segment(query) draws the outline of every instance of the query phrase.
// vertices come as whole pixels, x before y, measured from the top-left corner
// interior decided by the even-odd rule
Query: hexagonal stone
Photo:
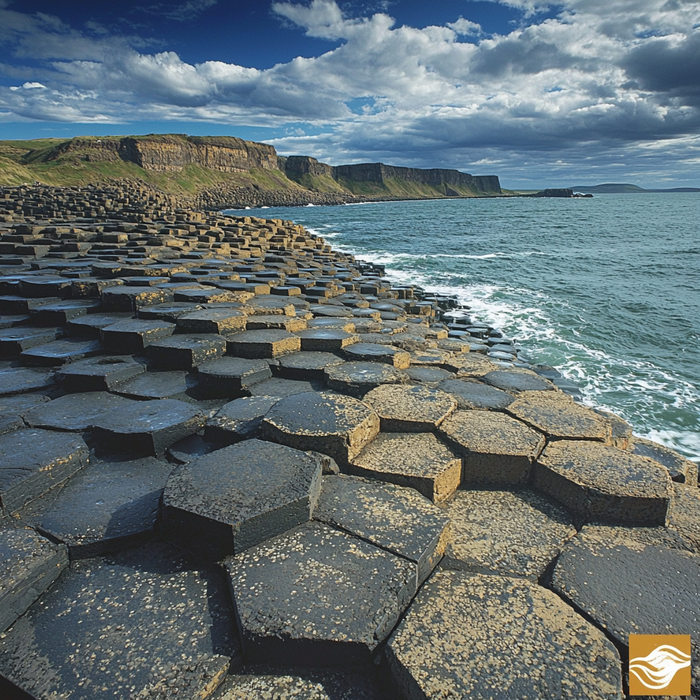
[[[463,484],[523,484],[528,482],[534,461],[540,453],[545,443],[544,436],[516,420],[500,413],[472,410],[474,411],[458,411],[443,422],[439,429],[439,434],[450,444],[463,453],[464,459]]]
[[[178,330],[187,333],[212,333],[222,335],[232,334],[246,329],[247,316],[244,311],[232,308],[214,308],[195,311],[178,316],[177,321]]]
[[[439,389],[453,396],[458,403],[460,409],[497,410],[504,410],[513,400],[513,396],[501,390],[474,380],[464,379],[449,379],[437,385]]]
[[[299,331],[306,329],[307,325],[306,318],[287,316],[278,314],[266,315],[258,315],[254,314],[247,317],[246,322],[246,330],[271,329],[282,329],[293,333]]]
[[[323,352],[302,351],[281,357],[276,369],[276,373],[283,378],[295,380],[325,380],[325,375],[324,370],[329,367],[342,364],[343,360],[335,354]]]
[[[27,413],[25,419],[28,425],[37,428],[46,428],[55,430],[74,431],[83,431],[88,429],[98,418],[107,416],[128,400],[105,392],[90,392],[64,395],[47,403],[42,403]]]
[[[354,474],[413,488],[430,500],[436,502],[444,501],[459,487],[462,473],[462,461],[451,449],[440,441],[431,433],[402,434],[398,433],[382,433],[352,460],[349,469]]]
[[[483,355],[475,351],[473,346],[472,351],[468,353],[463,353],[447,358],[443,366],[446,369],[457,373],[460,378],[480,377],[490,372],[498,369],[498,365],[493,362]]]
[[[63,389],[68,393],[109,391],[126,381],[145,372],[145,365],[125,356],[100,356],[82,360],[72,363],[58,372],[56,377]]]
[[[311,328],[298,332],[298,336],[301,340],[301,350],[306,351],[336,352],[359,341],[359,337],[353,332],[349,332],[341,328],[329,327],[318,327]]]
[[[196,304],[189,302],[171,302],[162,304],[140,308],[137,313],[139,318],[148,319],[157,319],[167,321],[176,324],[179,317],[203,309],[202,305]]]
[[[227,342],[228,353],[234,356],[257,359],[266,357],[270,358],[297,351],[301,348],[300,338],[284,330],[270,329],[268,330],[255,330],[245,331],[228,337]]]
[[[207,419],[205,429],[205,439],[226,444],[232,444],[251,437],[257,434],[264,416],[278,401],[280,397],[268,396],[257,396],[240,398],[226,404],[213,416]]]
[[[446,550],[443,567],[479,573],[526,577],[537,579],[561,550],[567,540],[576,535],[571,514],[554,502],[530,490],[458,490],[444,508],[451,521],[451,539]]]
[[[538,460],[534,472],[534,486],[555,498],[573,511],[589,519],[653,525],[664,525],[671,496],[671,482],[667,471],[653,460],[598,443],[585,441],[558,441],[548,445]]]
[[[48,304],[44,304],[31,310],[32,321],[38,325],[61,325],[76,317],[82,316],[90,312],[94,312],[100,308],[101,304],[100,299],[68,299]]]
[[[12,367],[0,370],[0,396],[24,393],[43,389],[47,389],[55,386],[54,381],[55,372],[52,370],[43,370],[20,367]]]
[[[201,334],[179,334],[158,340],[150,344],[147,349],[147,356],[153,363],[157,367],[168,369],[176,369],[189,370],[205,362],[219,358],[226,352],[227,342],[225,338],[220,335],[199,333]]]
[[[686,459],[671,449],[647,439],[638,437],[634,437],[632,448],[632,454],[651,458],[666,468],[673,481],[680,483],[686,483],[694,486],[698,484],[698,464]]]
[[[698,552],[700,552],[700,489],[690,485],[673,483],[674,494],[668,512],[667,524],[669,528],[679,533],[687,540],[693,544]]]
[[[399,369],[405,369],[410,366],[410,355],[406,352],[397,348],[390,346],[371,343],[356,343],[345,348],[344,352],[346,356],[350,361],[363,362],[378,362],[391,365]]]
[[[240,667],[241,657],[228,591],[219,573],[169,544],[153,543],[140,548],[112,555],[107,559],[96,558],[73,562],[70,569],[0,640],[0,674],[34,698],[65,697],[96,700],[120,698],[207,698],[224,678],[230,666]]]
[[[383,384],[401,384],[407,382],[407,375],[403,372],[390,365],[376,362],[346,362],[342,364],[327,367],[325,371],[327,384],[331,389],[360,398],[373,389]]]
[[[204,425],[205,417],[195,406],[173,399],[159,399],[161,400],[140,401],[126,400],[107,414],[94,419],[92,423],[93,436],[101,449],[147,455],[161,455],[169,445],[195,432]]]
[[[312,391],[323,391],[325,387],[324,383],[318,380],[312,381],[307,381],[286,379],[279,377],[274,377],[266,379],[251,387],[250,392],[252,396],[275,396],[280,398],[297,394],[306,393]]]
[[[627,648],[629,634],[691,634],[692,654],[692,689],[695,694],[700,693],[700,640],[696,632],[700,629],[700,555],[688,551],[687,544],[677,535],[659,528],[634,528],[585,526],[559,556],[552,580],[553,588],[607,631],[621,647]]]
[[[216,451],[175,468],[168,480],[163,497],[163,523],[168,536],[183,546],[219,559],[229,554],[238,554],[309,520],[318,499],[321,482],[321,465],[314,457],[295,449],[255,439],[251,439]]]
[[[611,424],[598,415],[593,410],[575,403],[572,398],[561,392],[539,391],[524,393],[506,408],[507,412],[536,429],[544,433],[551,439],[593,440],[603,442],[609,442],[611,438]]]
[[[245,297],[234,291],[209,287],[181,289],[174,291],[174,297],[175,301],[186,302],[190,302],[202,304],[217,303],[223,302],[228,303],[242,301]]]
[[[152,537],[155,527],[162,490],[173,467],[167,462],[151,458],[135,460],[122,460],[111,458],[103,461],[94,461],[65,486],[49,510],[45,512],[41,521],[40,529],[68,546],[72,560],[94,556],[136,545]]]
[[[510,393],[518,393],[526,391],[553,391],[557,389],[554,384],[545,378],[529,370],[494,370],[481,376],[481,381]]]
[[[88,461],[89,450],[81,436],[38,429],[17,430],[0,436],[0,507],[7,513],[16,511],[26,503],[40,496],[67,479],[84,467]]]
[[[157,340],[172,335],[176,326],[172,323],[158,320],[138,319],[127,319],[105,327],[101,331],[101,337],[104,345],[110,352],[133,353],[142,352],[146,347]]]
[[[251,359],[228,357],[224,357],[203,363],[198,368],[198,375],[201,389],[209,396],[231,397],[238,396],[250,391],[251,387],[257,383],[272,376],[269,363],[261,359]]]
[[[132,314],[125,312],[114,312],[110,314],[97,313],[79,317],[70,320],[67,325],[70,335],[95,338],[99,339],[102,328],[112,325],[118,321],[131,319]]]
[[[294,395],[280,399],[268,412],[262,422],[261,433],[263,437],[302,450],[312,450],[332,456],[342,467],[359,453],[365,445],[379,433],[379,419],[375,412],[365,404],[353,398],[325,393],[309,392]]]
[[[9,432],[26,427],[23,417],[31,410],[49,401],[49,397],[39,394],[32,394],[22,396],[0,397],[0,434]]]
[[[268,661],[297,663],[301,665],[348,665],[368,660],[379,643],[388,635],[411,598],[415,584],[415,567],[413,563],[339,531],[318,523],[308,523],[224,562],[229,578],[241,627],[245,656],[248,661]]]
[[[410,380],[432,387],[436,387],[441,382],[454,378],[455,375],[447,370],[438,367],[426,366],[412,366],[404,371]]]
[[[66,335],[65,329],[59,327],[53,328],[21,328],[0,329],[0,357],[13,357],[18,355],[22,352],[38,345],[42,345],[62,337]]]
[[[456,400],[448,394],[438,390],[417,386],[384,385],[373,389],[362,399],[375,410],[380,418],[381,430],[387,432],[425,432],[433,430],[458,407]]]
[[[625,420],[613,413],[602,410],[598,408],[593,408],[594,412],[610,424],[611,436],[608,443],[620,449],[631,449],[633,439],[632,428]]]
[[[186,371],[149,371],[116,386],[113,392],[126,397],[137,399],[160,399],[180,397],[197,382]]]
[[[34,603],[68,565],[67,547],[55,544],[28,528],[9,529],[4,527],[0,532],[0,634],[4,631]]]
[[[21,353],[20,357],[22,364],[33,366],[58,366],[98,354],[103,351],[101,341],[95,339],[75,338],[64,338],[30,348]]]
[[[450,536],[449,519],[435,506],[413,489],[405,488],[391,484],[382,484],[362,478],[338,475],[324,477],[319,501],[313,515],[314,519],[345,531],[374,545],[414,562],[416,574],[415,580],[416,590],[430,574],[441,559]]]
[[[146,306],[152,306],[173,301],[173,291],[161,288],[155,288],[148,286],[131,286],[127,287],[119,286],[109,288],[104,290],[101,295],[103,307],[106,311],[135,311]]]
[[[615,648],[605,635],[562,602],[555,594],[524,579],[446,571],[437,573],[423,587],[406,616],[388,642],[387,655],[392,675],[404,697],[427,699],[450,698],[516,698],[526,700],[541,700],[545,698],[568,698],[580,700],[618,700],[623,697],[620,660]]]

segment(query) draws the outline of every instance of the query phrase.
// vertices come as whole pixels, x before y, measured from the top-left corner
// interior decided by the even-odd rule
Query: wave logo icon
[[[630,635],[629,642],[630,651],[629,672],[630,695],[689,695],[691,691],[691,643],[689,635]]]

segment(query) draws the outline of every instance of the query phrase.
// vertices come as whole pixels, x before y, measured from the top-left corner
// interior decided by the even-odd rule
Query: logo
[[[689,635],[633,635],[629,635],[629,686],[630,696],[679,695],[691,695],[691,640]]]

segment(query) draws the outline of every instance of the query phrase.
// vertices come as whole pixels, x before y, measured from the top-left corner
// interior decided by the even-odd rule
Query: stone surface
[[[567,395],[561,392],[543,391],[524,393],[505,409],[511,415],[543,433],[550,439],[593,440],[603,442],[609,442],[611,438],[611,424],[598,415],[593,410],[577,404]]]
[[[700,489],[694,486],[673,483],[673,497],[669,508],[667,522],[669,528],[679,533],[687,540],[692,543],[698,552],[700,552]]]
[[[198,310],[178,316],[177,321],[178,331],[188,333],[210,333],[222,335],[229,335],[246,329],[247,316],[242,310],[231,308],[215,308]]]
[[[186,371],[151,371],[137,376],[116,386],[113,390],[116,394],[135,399],[162,399],[180,397],[195,384],[195,380]]]
[[[205,431],[205,439],[226,444],[232,444],[254,436],[258,433],[264,416],[278,401],[280,397],[262,396],[240,398],[226,404],[215,414],[206,420]]]
[[[344,348],[344,353],[349,361],[362,362],[372,361],[391,365],[399,369],[407,369],[410,365],[410,355],[404,351],[394,347],[372,343],[355,343]]]
[[[553,391],[557,388],[549,380],[528,370],[519,371],[515,370],[494,370],[483,375],[480,379],[490,385],[508,392],[517,394],[518,393],[528,391]]]
[[[69,697],[75,700],[103,700],[128,697],[161,700],[174,697],[207,698],[224,677],[229,668],[240,666],[240,651],[228,593],[218,571],[200,564],[171,545],[155,543],[106,558],[94,558],[72,563],[69,574],[62,577],[13,627],[0,641],[0,674],[34,697],[43,700],[59,697]]]
[[[417,589],[430,574],[441,558],[450,535],[449,521],[445,514],[416,491],[391,484],[382,484],[361,478],[341,475],[324,477],[320,496],[313,519],[342,530],[415,563],[416,574],[415,583]]]
[[[380,418],[381,430],[387,432],[426,432],[436,429],[457,407],[457,401],[449,395],[439,390],[418,386],[384,385],[373,389],[362,399],[375,410]]]
[[[301,350],[301,342],[298,336],[292,334],[285,330],[270,329],[268,330],[251,330],[229,336],[227,344],[228,353],[233,356],[256,359],[267,357],[271,358]]]
[[[280,398],[313,391],[323,391],[325,387],[323,382],[316,380],[309,381],[286,379],[279,377],[272,377],[252,386],[250,390],[251,395],[256,396],[275,396]]]
[[[108,416],[127,400],[123,398],[104,392],[92,392],[88,393],[69,394],[37,406],[26,414],[25,421],[30,427],[67,431],[83,431],[88,429],[98,418]]]
[[[499,413],[473,410],[471,411],[458,411],[443,422],[439,429],[439,434],[450,444],[462,452],[464,459],[463,483],[467,485],[478,484],[523,484],[528,482],[534,461],[540,453],[545,443],[544,437],[521,422]]]
[[[204,425],[205,417],[195,406],[173,399],[162,399],[147,401],[125,401],[109,413],[94,420],[92,424],[93,435],[100,449],[142,455],[158,455],[163,453],[168,446],[195,432]]]
[[[513,396],[501,390],[474,380],[462,379],[449,379],[437,385],[439,389],[453,396],[458,403],[460,409],[503,410],[513,401]]]
[[[327,384],[333,390],[349,394],[352,396],[360,398],[373,389],[383,384],[401,384],[407,382],[407,375],[393,366],[374,362],[346,362],[342,364],[327,367],[325,371]]]
[[[352,473],[362,476],[413,488],[431,501],[440,502],[449,497],[460,485],[462,472],[462,463],[460,458],[447,446],[430,433],[382,433],[352,460],[349,468]]]
[[[246,661],[275,659],[277,663],[293,662],[302,665],[347,665],[367,660],[380,642],[390,633],[410,599],[415,585],[415,568],[412,563],[339,531],[318,523],[309,523],[225,561],[241,628]]]
[[[146,355],[155,367],[174,370],[189,370],[205,362],[219,358],[226,352],[227,342],[224,337],[213,334],[199,333],[201,334],[178,334],[152,342],[147,348]]]
[[[16,511],[26,503],[40,496],[67,479],[84,467],[88,461],[88,448],[81,436],[32,428],[14,431],[0,436],[0,505],[5,513]]]
[[[319,451],[332,457],[343,467],[361,451],[364,446],[376,436],[379,430],[379,418],[371,408],[354,398],[326,393],[310,392],[281,398],[266,414],[261,427],[262,437],[303,450]]]
[[[115,551],[138,544],[152,536],[154,532],[162,490],[172,469],[172,465],[167,462],[151,458],[135,460],[110,459],[94,461],[64,487],[53,505],[44,515],[41,521],[40,529],[67,545],[72,559],[84,558]]]
[[[210,396],[231,397],[245,395],[253,385],[272,376],[269,363],[261,359],[250,359],[231,357],[223,357],[218,359],[206,362],[198,366],[198,376],[201,388]]]
[[[127,380],[144,373],[146,369],[145,365],[136,361],[131,358],[122,356],[99,356],[74,362],[58,371],[56,377],[62,388],[68,393],[79,392],[91,392],[110,391]]]
[[[406,616],[388,642],[387,653],[392,675],[404,697],[414,699],[463,698],[488,698],[534,700],[557,698],[600,700],[622,700],[620,661],[616,649],[604,634],[577,614],[554,594],[524,579],[446,571],[437,574],[425,584]]]
[[[429,386],[435,387],[441,382],[454,378],[454,374],[446,370],[439,367],[421,366],[412,366],[405,371],[410,380]]]
[[[55,371],[47,369],[36,369],[20,367],[11,367],[0,370],[0,396],[5,396],[15,394],[20,394],[43,389],[48,389],[54,386],[54,379]]]
[[[98,354],[103,351],[101,341],[95,339],[75,338],[63,338],[30,348],[22,352],[20,356],[22,364],[33,366],[58,366]]]
[[[120,353],[140,353],[149,345],[157,340],[170,336],[174,332],[175,324],[157,320],[139,319],[127,319],[105,327],[101,329],[101,340],[108,351]]]
[[[50,398],[42,394],[30,394],[5,397],[0,397],[0,434],[19,429],[24,429],[26,425],[23,419],[26,414],[33,409],[47,402]]]
[[[673,481],[693,485],[698,485],[698,464],[684,458],[673,450],[652,441],[637,437],[633,440],[632,450],[633,454],[651,458],[666,468]]]
[[[326,352],[320,352],[302,351],[281,357],[276,368],[276,373],[283,378],[294,380],[325,380],[325,375],[324,370],[329,367],[342,364],[343,360],[335,354]]]
[[[458,490],[443,508],[451,523],[451,540],[447,547],[443,567],[477,573],[527,577],[537,579],[561,550],[567,540],[576,534],[571,514],[563,508],[545,497],[530,490]]]
[[[18,618],[44,593],[68,565],[68,558],[65,546],[55,544],[38,534],[32,529],[23,527],[15,529],[6,528],[0,529],[0,633],[4,632]]]
[[[653,460],[598,443],[585,441],[558,441],[548,445],[538,460],[534,472],[534,485],[559,501],[572,511],[588,519],[652,525],[664,525],[672,492],[670,478],[666,470]]]
[[[163,498],[163,520],[166,533],[175,541],[197,553],[220,559],[227,555],[240,553],[309,520],[318,499],[321,482],[321,466],[315,458],[303,452],[281,445],[253,439],[215,451],[175,468],[167,482]]]
[[[681,538],[660,528],[586,527],[569,544],[559,558],[551,580],[553,588],[607,631],[621,647],[627,647],[629,634],[691,634],[693,693],[700,694],[700,639],[697,634],[700,629],[700,555],[690,552]]]
[[[359,341],[359,337],[355,334],[341,328],[329,327],[318,327],[307,329],[296,333],[301,340],[301,351],[337,352]]]

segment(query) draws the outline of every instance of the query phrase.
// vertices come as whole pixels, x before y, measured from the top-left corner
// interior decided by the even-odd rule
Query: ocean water
[[[429,290],[457,294],[461,302],[472,307],[472,316],[496,326],[515,339],[531,361],[552,365],[581,388],[585,403],[615,412],[632,424],[636,434],[656,440],[700,462],[700,194],[599,195],[591,199],[552,199],[506,198],[373,203],[332,207],[274,208],[245,211],[249,215],[293,220],[323,237],[337,249],[354,254],[358,259],[386,264],[387,276],[397,283],[415,283]]]

